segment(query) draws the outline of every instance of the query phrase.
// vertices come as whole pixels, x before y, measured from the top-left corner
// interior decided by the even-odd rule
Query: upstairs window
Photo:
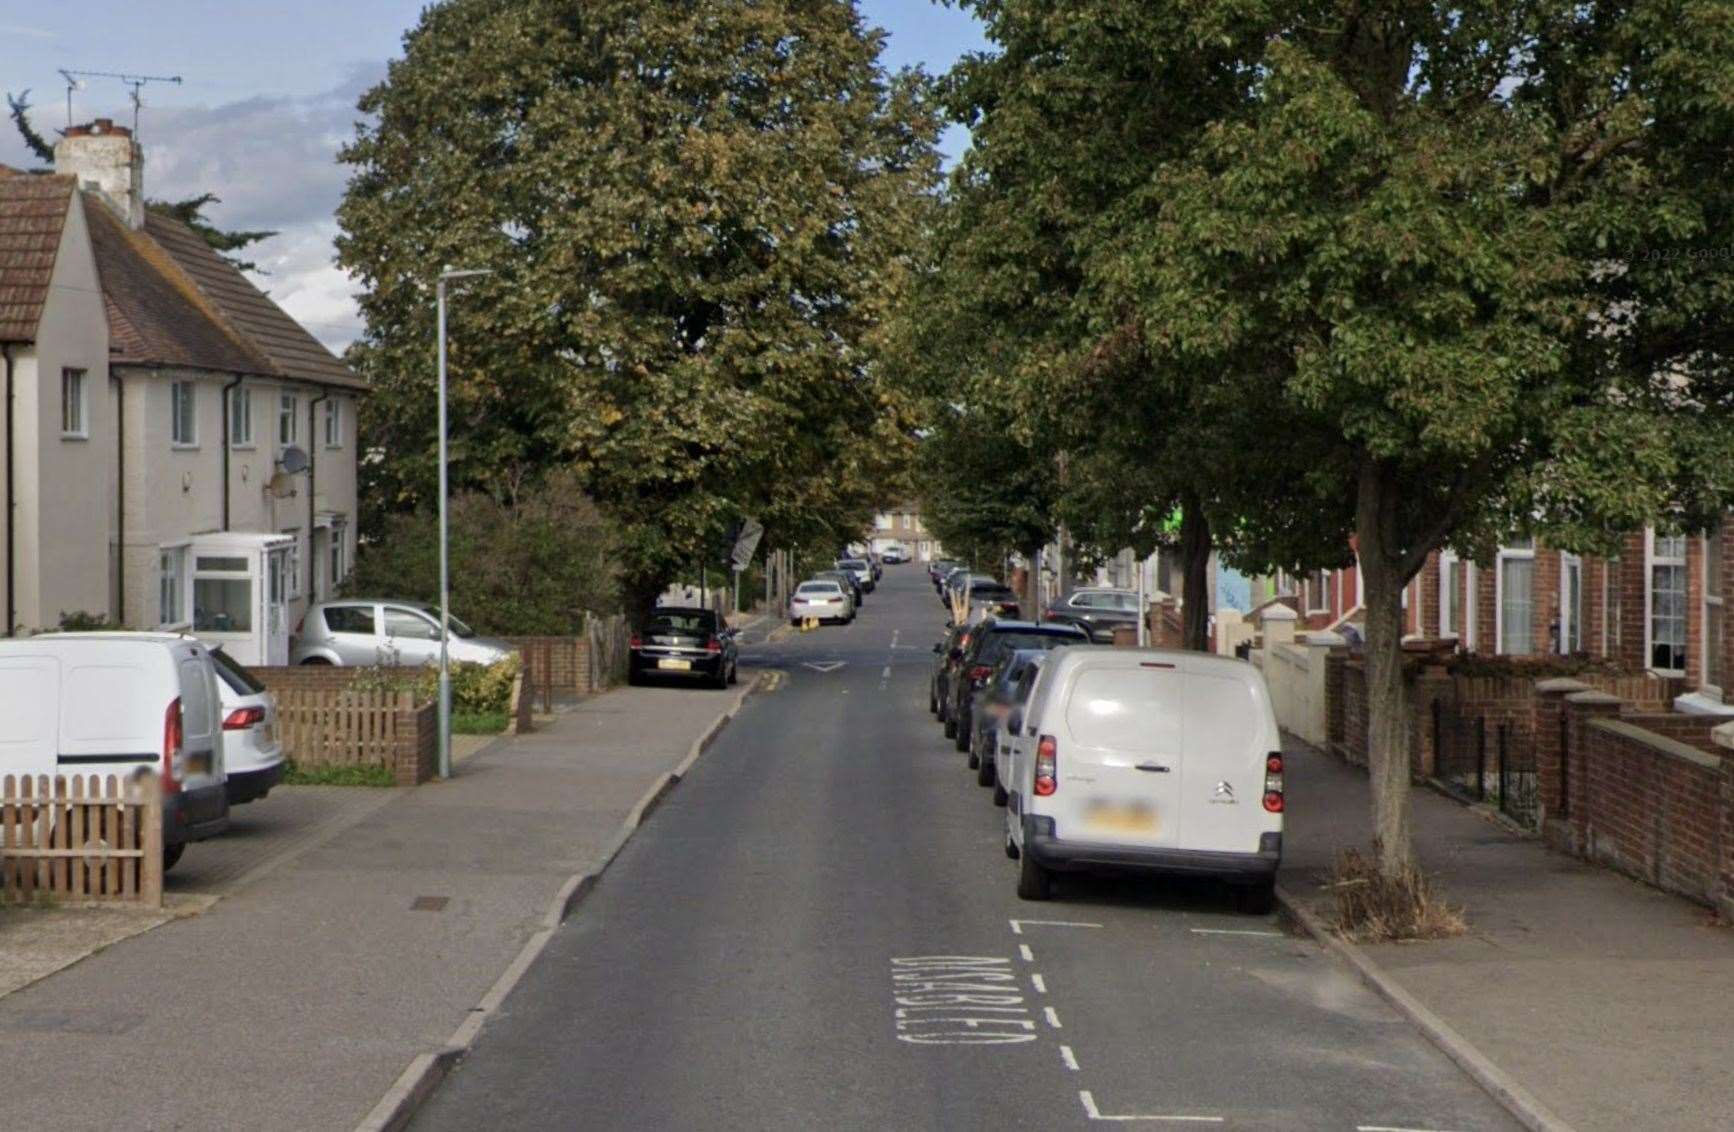
[[[66,367],[62,372],[62,437],[70,439],[84,439],[88,436],[87,419],[86,370]]]
[[[230,430],[231,448],[248,448],[254,444],[253,434],[250,390],[243,386],[239,386],[230,391]]]
[[[190,381],[177,381],[171,385],[171,443],[179,447],[190,447],[197,445],[196,396],[196,384]]]
[[[298,437],[298,399],[294,394],[285,393],[280,396],[278,444],[285,447],[297,443]]]
[[[324,402],[324,443],[327,448],[340,448],[343,443],[343,402],[336,399],[329,399]]]

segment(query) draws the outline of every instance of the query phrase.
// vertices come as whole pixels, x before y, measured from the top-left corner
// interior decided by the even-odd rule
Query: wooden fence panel
[[[113,775],[60,777],[7,775],[0,779],[0,901],[29,902],[42,898],[76,901],[109,901],[160,906],[162,897],[161,787],[153,777],[126,784]]]

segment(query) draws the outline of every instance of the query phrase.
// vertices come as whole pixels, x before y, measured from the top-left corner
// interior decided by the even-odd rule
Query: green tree
[[[427,8],[385,80],[360,100],[370,118],[341,156],[356,170],[340,211],[339,260],[360,278],[369,331],[352,356],[377,389],[367,423],[387,495],[401,505],[426,498],[432,481],[433,279],[444,265],[493,268],[453,304],[454,473],[460,483],[487,485],[505,468],[576,467],[588,492],[617,524],[629,608],[636,611],[684,566],[714,553],[723,530],[744,513],[765,521],[769,546],[860,532],[869,517],[876,476],[908,450],[908,431],[875,363],[880,322],[906,285],[936,173],[935,124],[918,75],[888,76],[878,61],[882,42],[847,0],[786,0],[748,5],[713,0],[677,5],[605,0],[580,6],[555,0],[453,0]]]

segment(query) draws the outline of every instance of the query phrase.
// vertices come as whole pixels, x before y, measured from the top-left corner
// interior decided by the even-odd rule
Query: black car
[[[1050,608],[1045,618],[1048,623],[1079,625],[1098,643],[1112,643],[1114,628],[1119,627],[1137,628],[1138,621],[1138,597],[1136,592],[1101,588],[1079,589]]]
[[[951,700],[947,706],[945,735],[954,739],[957,750],[970,751],[974,697],[984,687],[1001,657],[1009,652],[1020,649],[1048,649],[1090,643],[1088,635],[1078,626],[1035,623],[1027,621],[989,620],[977,625],[948,685]]]
[[[813,577],[818,580],[830,580],[837,581],[845,585],[853,595],[855,607],[858,611],[864,602],[865,593],[858,577],[851,571],[838,569],[817,572]]]
[[[983,689],[977,692],[974,710],[969,765],[977,770],[978,785],[995,787],[994,800],[997,805],[1006,805],[1006,793],[996,780],[996,748],[1002,743],[1001,734],[1016,710],[1027,701],[1036,674],[1048,654],[1045,649],[1019,648],[1002,655]]]
[[[658,607],[647,619],[642,629],[631,636],[627,681],[634,685],[644,684],[652,677],[702,681],[718,689],[736,683],[738,656],[734,631],[723,626],[716,612],[703,608]]]
[[[971,627],[966,624],[949,627],[945,638],[933,648],[936,657],[930,679],[930,710],[936,714],[942,723],[946,720],[946,709],[950,699],[949,690],[951,681],[957,665],[962,659],[971,637]]]

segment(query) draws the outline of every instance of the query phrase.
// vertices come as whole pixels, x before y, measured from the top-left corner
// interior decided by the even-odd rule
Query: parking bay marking
[[[1060,1045],[1060,1052],[1063,1062],[1069,1070],[1076,1072],[1081,1068],[1074,1053],[1070,1045]]]
[[[1082,928],[1102,928],[1101,923],[1062,921],[1026,919],[1009,919],[1009,923],[1013,934],[1023,934],[1024,925],[1035,926],[1048,926]]]
[[[1027,944],[1019,944],[1020,957],[1027,962],[1033,962],[1033,953]]]
[[[1088,1118],[1093,1121],[1130,1122],[1206,1123],[1219,1124],[1224,1122],[1224,1118],[1219,1116],[1182,1114],[1105,1114],[1100,1111],[1090,1091],[1080,1090],[1079,1097]]]
[[[1030,1016],[1009,958],[994,956],[933,955],[892,958],[894,1014],[898,1040],[919,1045],[964,1045],[1017,1044],[1037,1040],[1036,1023]]]
[[[1234,936],[1278,938],[1286,938],[1285,933],[1271,931],[1238,929],[1226,929],[1198,928],[1194,927],[1188,930],[1194,934]]]

